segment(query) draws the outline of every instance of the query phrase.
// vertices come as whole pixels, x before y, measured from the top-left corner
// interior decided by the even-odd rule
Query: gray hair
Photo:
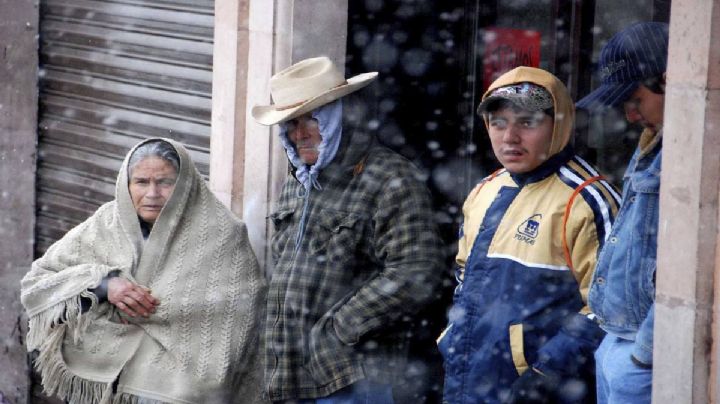
[[[178,154],[174,147],[168,142],[161,140],[157,140],[148,142],[137,148],[133,153],[128,162],[128,176],[132,173],[133,168],[142,160],[149,157],[158,157],[170,163],[175,169],[176,173],[179,173],[180,163],[180,159]]]

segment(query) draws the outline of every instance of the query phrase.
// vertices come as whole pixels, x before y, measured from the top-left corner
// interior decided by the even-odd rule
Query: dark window
[[[521,64],[532,64],[550,71],[564,81],[576,101],[596,87],[593,72],[600,49],[613,34],[631,23],[651,20],[668,22],[671,0],[502,0],[492,1],[470,0],[366,0],[349,2],[347,57],[347,76],[369,71],[380,71],[380,79],[363,93],[373,114],[367,125],[385,144],[414,161],[426,178],[434,197],[436,217],[446,244],[448,277],[442,303],[426,314],[425,326],[419,328],[414,349],[422,368],[420,374],[414,375],[417,385],[426,388],[424,402],[440,402],[442,377],[439,357],[434,356],[434,339],[445,324],[445,308],[449,306],[454,281],[451,277],[459,225],[462,220],[462,204],[468,193],[478,181],[500,167],[493,154],[483,122],[474,112],[493,72],[499,74]],[[575,144],[577,152],[599,168],[616,186],[621,186],[622,174],[636,145],[640,130],[626,124],[622,111],[611,111],[603,116],[586,117],[582,112],[577,115]]]

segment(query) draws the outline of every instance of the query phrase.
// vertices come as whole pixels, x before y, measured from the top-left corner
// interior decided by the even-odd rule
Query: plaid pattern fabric
[[[418,170],[403,157],[360,136],[344,138],[336,160],[323,171],[318,179],[323,189],[311,191],[308,217],[303,240],[296,254],[295,243],[303,202],[297,195],[301,186],[293,176],[289,176],[272,217],[275,227],[272,243],[274,267],[268,295],[266,331],[266,378],[270,400],[282,400],[322,397],[364,378],[392,381],[390,373],[403,372],[402,336],[409,330],[400,330],[401,319],[431,299],[439,282],[442,269],[441,245],[434,224],[429,193],[424,184],[417,179]]]

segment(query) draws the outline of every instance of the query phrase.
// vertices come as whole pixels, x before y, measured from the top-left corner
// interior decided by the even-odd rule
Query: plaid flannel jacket
[[[432,298],[440,280],[442,268],[441,245],[434,224],[429,193],[418,177],[419,172],[409,161],[362,134],[344,137],[337,156],[318,178],[322,190],[312,189],[304,237],[299,249],[295,253],[295,242],[304,201],[298,195],[300,184],[293,176],[289,175],[272,218],[276,229],[271,242],[274,267],[268,295],[266,330],[266,379],[270,400],[283,400],[322,397],[364,378],[379,379],[386,383],[394,381],[390,377],[404,371],[403,338],[409,331],[402,328],[401,318],[415,311]]]

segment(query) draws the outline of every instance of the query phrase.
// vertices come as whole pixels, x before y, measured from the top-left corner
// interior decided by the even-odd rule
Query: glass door
[[[418,166],[420,177],[426,180],[434,199],[435,216],[445,243],[447,270],[444,289],[433,308],[424,313],[420,325],[407,328],[415,330],[414,342],[409,348],[414,357],[417,373],[408,378],[408,395],[398,402],[439,402],[442,389],[442,371],[440,359],[435,353],[434,340],[446,322],[445,311],[450,305],[455,282],[452,276],[458,229],[462,219],[462,202],[477,182],[499,167],[491,149],[483,122],[475,113],[482,94],[495,77],[519,65],[530,65],[549,70],[564,82],[575,100],[589,93],[594,86],[593,72],[600,49],[611,36],[623,27],[637,21],[669,21],[670,0],[445,0],[366,0],[349,2],[346,75],[378,70],[381,77],[362,94],[373,117],[368,120],[368,130],[375,133],[384,144],[404,155]],[[590,117],[578,113],[575,146],[578,153],[597,166],[617,185],[637,142],[638,129],[627,126],[621,111],[612,111],[604,116]]]

